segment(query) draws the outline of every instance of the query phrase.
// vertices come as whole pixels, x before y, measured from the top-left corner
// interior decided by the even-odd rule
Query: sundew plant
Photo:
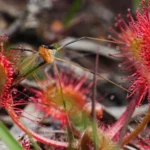
[[[1,36],[0,41],[0,106],[5,109],[15,124],[24,132],[28,139],[18,140],[23,149],[28,150],[33,148],[37,150],[37,146],[42,147],[43,145],[53,149],[98,150],[118,150],[126,148],[129,144],[133,144],[135,141],[139,149],[144,150],[150,149],[149,140],[144,137],[139,139],[139,133],[144,130],[150,119],[150,108],[148,109],[140,123],[130,133],[127,129],[135,109],[141,105],[144,99],[150,100],[150,81],[149,77],[150,69],[150,8],[150,1],[141,0],[140,5],[142,9],[138,9],[134,18],[132,15],[130,9],[128,9],[127,18],[126,22],[120,13],[116,18],[115,26],[110,29],[111,35],[108,36],[110,40],[105,40],[83,37],[75,41],[72,41],[61,47],[57,48],[50,46],[40,46],[37,51],[26,49],[22,47],[6,50],[5,44],[8,40],[7,35]],[[118,53],[111,55],[113,57],[122,58],[126,59],[121,65],[124,70],[130,71],[133,73],[125,78],[129,81],[128,90],[102,76],[97,70],[98,66],[98,53],[95,59],[95,71],[87,69],[70,61],[58,58],[54,55],[59,51],[60,51],[68,45],[87,38],[93,40],[98,40],[102,42],[114,43],[117,47]],[[118,120],[116,120],[113,124],[103,123],[102,119],[104,112],[103,107],[96,99],[96,87],[98,78],[102,78],[119,87],[127,92],[126,98],[129,102],[125,111]],[[27,111],[26,109],[27,106],[31,106],[33,110]],[[63,63],[69,63],[70,67],[63,66]],[[30,56],[25,55],[26,51],[30,53]],[[82,73],[77,73],[78,68]],[[9,148],[9,142],[5,142]],[[87,76],[92,76],[92,79]],[[34,82],[34,84],[28,84]]]

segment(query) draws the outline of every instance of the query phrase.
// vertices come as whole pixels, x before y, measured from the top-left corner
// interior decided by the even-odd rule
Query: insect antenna
[[[61,59],[62,58],[56,58],[55,56],[55,60],[57,60],[62,62],[66,62],[72,65],[80,68],[83,69],[83,70],[91,73],[93,74],[95,73],[91,70],[83,67],[77,64],[70,61]],[[96,73],[97,76],[103,79],[104,79],[110,83],[117,86],[118,87],[129,93],[131,93],[129,90],[114,82],[105,77],[104,77],[98,73]]]
[[[116,42],[111,40],[101,39],[89,37],[83,37],[73,40],[62,46],[57,49],[58,51],[64,48],[69,45],[79,41],[87,39],[90,40],[102,42],[105,42],[117,44],[126,44],[123,42]]]
[[[23,51],[21,52],[27,51],[35,53],[37,53],[37,51],[29,49],[19,48],[9,48],[9,51],[14,50],[18,50]]]

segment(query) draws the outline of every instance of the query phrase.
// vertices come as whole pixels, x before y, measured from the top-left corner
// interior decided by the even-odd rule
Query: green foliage
[[[139,6],[139,2],[142,0],[132,0],[133,2],[134,7],[137,8]]]
[[[132,0],[133,6],[135,8],[136,8],[140,7],[141,9],[140,5],[138,4],[142,1],[140,0]],[[145,1],[148,2],[148,0]]]
[[[0,122],[0,138],[7,146],[10,150],[23,150],[23,148],[21,146],[14,138],[10,133],[9,131],[1,121]]]
[[[74,0],[72,6],[68,12],[67,16],[64,22],[64,25],[65,27],[69,25],[70,22],[76,13],[81,7],[81,0]]]

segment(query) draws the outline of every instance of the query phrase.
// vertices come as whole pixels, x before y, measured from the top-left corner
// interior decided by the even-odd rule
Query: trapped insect
[[[53,45],[43,45],[39,46],[38,51],[28,49],[18,48],[11,48],[11,50],[18,50],[21,52],[28,51],[34,53],[30,56],[27,56],[23,61],[19,62],[19,67],[22,72],[20,72],[18,77],[17,78],[17,82],[14,84],[17,84],[23,80],[24,80],[24,78],[31,74],[39,68],[47,64],[52,64],[56,63],[54,61],[56,60],[62,62],[68,63],[72,65],[80,68],[87,72],[94,73],[93,71],[83,67],[73,62],[56,57],[55,58],[55,54],[61,50],[62,50],[69,45],[79,41],[82,40],[86,39],[96,41],[102,42],[117,43],[115,42],[110,40],[100,39],[89,37],[82,37],[77,39],[69,42],[62,46],[58,47],[58,48]],[[113,84],[114,84],[120,88],[121,88],[126,91],[129,92],[128,90],[117,84],[104,77],[99,73],[97,73],[97,76],[104,79]],[[42,58],[42,61],[36,60],[40,58],[38,57]],[[119,43],[116,44],[125,44],[121,42]],[[57,67],[56,64],[55,67]],[[19,81],[18,79],[19,77]]]

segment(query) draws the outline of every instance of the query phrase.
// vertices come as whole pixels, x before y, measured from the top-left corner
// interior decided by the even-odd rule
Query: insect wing
[[[34,53],[29,56],[23,54],[19,56],[22,56],[17,60],[16,64],[18,71],[19,69],[19,74],[16,79],[17,81],[18,79],[21,80],[19,79],[23,80],[23,78],[27,77],[30,73],[31,75],[33,71],[34,72],[43,61],[39,56],[38,53]]]

